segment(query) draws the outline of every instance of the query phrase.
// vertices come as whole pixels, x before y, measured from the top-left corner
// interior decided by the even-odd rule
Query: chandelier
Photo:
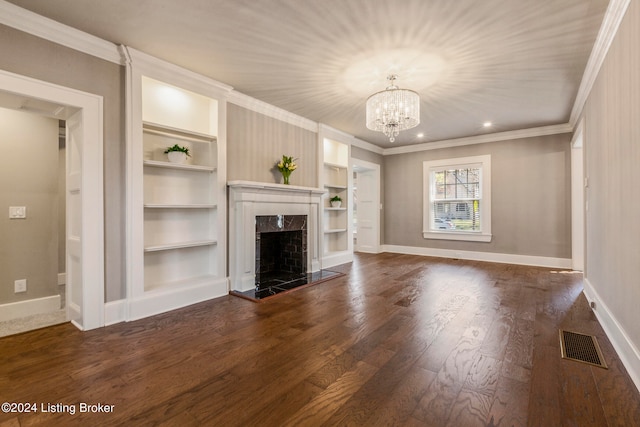
[[[398,76],[394,74],[387,77],[391,84],[383,91],[378,92],[372,95],[367,99],[366,106],[366,125],[368,129],[376,131],[382,132],[388,137],[390,142],[394,142],[400,131],[410,129],[416,126],[420,123],[420,102],[419,95],[413,91],[399,88],[394,84]]]

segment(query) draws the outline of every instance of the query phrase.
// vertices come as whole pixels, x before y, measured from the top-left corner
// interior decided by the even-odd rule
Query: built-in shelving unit
[[[128,316],[129,320],[155,314],[229,293],[226,271],[226,152],[225,145],[226,89],[181,69],[163,69],[165,64],[134,50],[128,84],[128,95],[131,112],[129,158],[129,235]],[[176,144],[189,149],[190,157],[182,164],[169,162],[165,149]],[[137,58],[141,66],[136,67]]]
[[[323,268],[351,261],[353,250],[351,235],[351,198],[350,189],[349,145],[327,138],[323,138],[323,148],[322,181],[327,193],[323,200]],[[330,201],[333,196],[339,196],[342,200],[340,207],[332,207]]]

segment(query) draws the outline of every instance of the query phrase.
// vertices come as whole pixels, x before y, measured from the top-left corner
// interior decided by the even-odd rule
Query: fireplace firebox
[[[256,244],[255,257],[255,288],[256,292],[268,291],[270,287],[288,287],[288,285],[301,279],[305,279],[307,274],[307,215],[270,215],[268,216],[256,216],[256,227],[255,240]]]

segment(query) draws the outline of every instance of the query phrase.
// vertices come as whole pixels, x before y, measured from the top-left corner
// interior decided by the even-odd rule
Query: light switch
[[[26,217],[26,207],[22,206],[11,206],[13,207],[9,207],[9,218],[12,219],[25,219]]]

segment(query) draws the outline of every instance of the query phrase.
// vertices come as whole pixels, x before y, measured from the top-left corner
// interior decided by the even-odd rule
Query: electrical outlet
[[[9,218],[12,219],[25,219],[26,217],[26,207],[24,206],[13,206],[9,207]]]
[[[14,283],[14,292],[17,293],[26,292],[27,290],[27,280],[25,279],[19,279],[21,280],[16,280]]]

